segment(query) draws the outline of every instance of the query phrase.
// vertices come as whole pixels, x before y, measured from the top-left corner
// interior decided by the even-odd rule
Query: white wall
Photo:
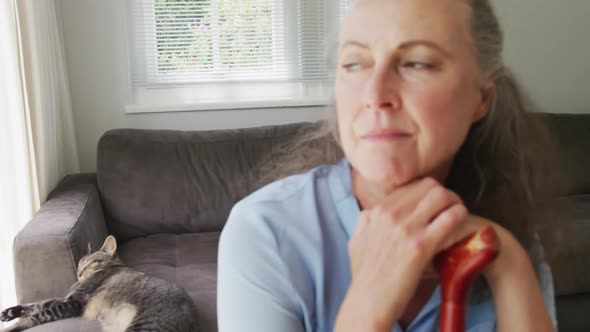
[[[301,121],[313,121],[322,117],[323,110],[316,108],[305,108],[162,113],[152,114],[124,114],[124,106],[128,98],[126,44],[124,0],[59,0],[60,5],[74,113],[82,172],[95,171],[96,144],[100,136],[108,129],[127,127],[135,128],[196,129],[216,129],[245,127]],[[590,24],[587,17],[590,12],[590,0],[557,1],[553,0],[495,0],[500,18],[506,33],[506,62],[511,67],[542,110],[550,112],[590,113],[590,104],[586,101],[590,93],[590,39],[586,36],[590,29]]]
[[[505,34],[505,61],[514,71],[535,102],[546,112],[559,113],[590,113],[590,103],[587,99],[590,95],[590,38],[588,34],[590,30],[590,0],[494,0]]]

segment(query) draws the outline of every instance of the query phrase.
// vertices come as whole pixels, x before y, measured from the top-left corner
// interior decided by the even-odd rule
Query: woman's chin
[[[374,186],[376,185],[385,189],[389,188],[392,189],[406,184],[416,179],[417,175],[415,168],[399,163],[384,163],[381,161],[376,160],[363,162],[357,168],[357,172],[361,175],[364,180],[370,183]]]

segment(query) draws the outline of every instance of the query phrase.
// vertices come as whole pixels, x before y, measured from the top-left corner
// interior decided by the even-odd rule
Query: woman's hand
[[[500,240],[501,247],[498,256],[492,263],[481,271],[491,289],[495,305],[497,331],[555,331],[548,311],[543,298],[543,294],[532,263],[526,251],[515,237],[507,230],[499,225],[477,216],[469,216],[476,222],[492,224]]]
[[[463,226],[468,216],[467,210],[458,196],[431,178],[424,178],[397,189],[391,193],[378,205],[362,212],[354,232],[349,242],[349,252],[351,260],[352,283],[339,313],[336,324],[336,331],[357,330],[353,322],[363,325],[361,330],[375,330],[390,331],[392,326],[402,314],[414,293],[424,271],[437,253],[466,236]]]
[[[493,222],[479,216],[469,215],[463,228],[458,230],[451,238],[462,238],[487,224],[493,227],[499,239],[500,246],[499,253],[495,260],[481,271],[491,290],[495,306],[497,331],[555,331],[552,324],[534,268],[526,251],[517,239],[505,228]]]
[[[493,226],[500,240],[500,255],[482,271],[493,293],[496,309],[499,331],[508,331],[517,326],[524,331],[553,331],[551,324],[533,268],[524,249],[509,231],[497,224],[475,215],[469,215],[460,198],[430,177],[411,183],[392,192],[379,204],[362,212],[354,232],[349,242],[349,251],[351,262],[352,282],[338,315],[334,331],[389,331],[402,314],[415,292],[422,275],[436,254],[468,236],[487,224]]]

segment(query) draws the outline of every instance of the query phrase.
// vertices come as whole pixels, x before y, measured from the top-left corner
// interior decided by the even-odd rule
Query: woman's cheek
[[[344,85],[339,87],[336,93],[338,122],[341,128],[341,134],[347,133],[353,129],[353,122],[362,108],[361,107],[361,96],[358,91],[353,88],[349,85]]]
[[[459,150],[465,139],[471,123],[470,116],[468,98],[464,95],[455,94],[451,92],[445,95],[441,95],[438,100],[443,101],[438,105],[431,105],[432,112],[429,115],[429,120],[432,131],[433,139],[437,142],[444,144],[439,151],[445,151],[445,154],[454,155]],[[444,156],[445,159],[452,156]]]
[[[420,144],[420,155],[434,163],[434,159],[438,162],[448,159],[450,154],[454,154],[460,146],[467,128],[465,128],[464,120],[457,116],[459,112],[463,113],[462,109],[466,106],[461,104],[463,98],[456,93],[456,89],[445,87],[440,87],[427,91],[423,91],[419,96],[415,95],[413,99],[414,103],[411,108],[415,110],[414,119],[418,126],[422,137]]]

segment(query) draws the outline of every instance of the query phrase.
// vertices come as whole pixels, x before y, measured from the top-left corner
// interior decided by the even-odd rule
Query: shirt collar
[[[342,158],[335,166],[334,170],[330,175],[330,187],[335,206],[336,207],[339,221],[347,235],[350,239],[360,215],[360,207],[352,191],[352,181],[350,164],[346,158]]]

